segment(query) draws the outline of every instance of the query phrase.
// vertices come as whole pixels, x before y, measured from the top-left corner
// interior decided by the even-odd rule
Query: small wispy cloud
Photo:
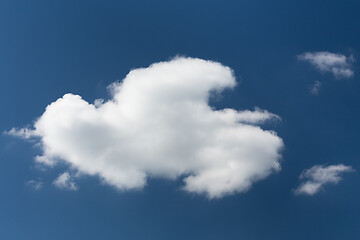
[[[43,183],[41,179],[37,179],[39,180],[30,180],[25,183],[26,185],[27,186],[35,190],[39,190],[43,187]]]
[[[307,61],[317,69],[322,72],[328,72],[332,73],[335,77],[339,79],[344,78],[351,78],[354,74],[352,64],[354,61],[352,54],[348,57],[342,54],[337,54],[329,52],[323,51],[321,52],[307,52],[297,56],[299,60]]]
[[[310,87],[309,89],[309,93],[312,95],[316,95],[315,96],[319,95],[320,87],[321,89],[322,84],[321,82],[316,80]]]
[[[57,187],[57,188],[69,190],[73,190],[74,191],[78,190],[78,186],[77,185],[71,177],[69,173],[67,172],[65,172],[61,174],[53,181],[53,185]]]
[[[337,165],[332,165],[328,166],[320,165],[316,165],[309,169],[303,171],[300,176],[300,179],[306,179],[306,181],[300,184],[298,188],[294,190],[294,193],[298,195],[300,194],[313,195],[317,193],[324,185],[331,183],[335,184],[342,180],[341,174],[354,171],[354,169],[350,166],[346,166],[342,164]]]
[[[4,131],[3,134],[12,136],[17,137],[19,137],[25,139],[29,139],[35,136],[35,134],[33,130],[26,128],[12,128],[12,129],[8,131]]]

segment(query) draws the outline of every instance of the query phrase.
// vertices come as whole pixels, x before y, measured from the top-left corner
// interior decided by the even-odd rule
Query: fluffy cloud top
[[[352,77],[354,73],[352,69],[353,56],[347,57],[341,54],[336,54],[328,52],[316,52],[310,53],[309,51],[298,56],[298,59],[302,60],[307,61],[320,71],[323,72],[330,72],[337,78],[347,78]]]
[[[342,180],[341,175],[342,173],[354,171],[351,166],[346,166],[342,164],[337,165],[332,165],[328,166],[316,165],[309,169],[303,171],[299,178],[308,180],[301,184],[295,191],[295,194],[301,194],[314,195],[326,184],[332,183],[335,184]]]
[[[68,172],[65,172],[61,174],[53,181],[53,184],[57,187],[61,189],[74,190],[78,190],[78,187]]]
[[[146,68],[131,70],[123,81],[111,85],[112,99],[105,102],[100,99],[91,104],[74,94],[66,94],[48,106],[43,114],[35,123],[33,129],[11,130],[9,134],[38,137],[44,154],[36,157],[36,161],[52,166],[59,161],[65,162],[80,173],[99,176],[104,182],[123,190],[141,188],[146,185],[147,179],[159,177],[170,179],[183,178],[185,191],[208,195],[209,198],[217,198],[227,195],[248,190],[254,182],[265,178],[274,171],[280,170],[280,152],[283,146],[283,142],[274,131],[263,130],[257,125],[265,121],[280,118],[270,112],[256,108],[252,111],[238,111],[231,109],[214,110],[208,103],[210,93],[214,91],[219,92],[226,88],[234,88],[236,82],[231,69],[219,63],[200,59],[179,57],[167,62],[155,63]]]

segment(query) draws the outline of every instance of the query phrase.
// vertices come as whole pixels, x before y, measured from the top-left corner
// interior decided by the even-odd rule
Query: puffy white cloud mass
[[[77,185],[71,177],[69,173],[67,172],[65,172],[61,174],[53,181],[53,186],[54,184],[57,188],[69,190],[78,190],[78,186]]]
[[[146,68],[141,68],[130,71],[123,81],[115,83],[109,86],[113,97],[108,101],[98,100],[91,104],[82,99],[79,95],[67,94],[47,106],[42,116],[36,120],[33,129],[21,130],[14,129],[9,132],[14,135],[29,134],[40,139],[43,152],[42,156],[37,156],[36,161],[49,165],[53,165],[60,161],[68,163],[72,168],[80,173],[99,176],[101,180],[122,190],[142,188],[146,183],[148,178],[163,178],[172,179],[183,178],[185,191],[206,195],[210,198],[217,198],[227,195],[248,190],[254,182],[265,178],[274,171],[280,170],[280,152],[283,146],[283,141],[274,131],[264,130],[257,125],[267,120],[278,119],[279,117],[267,111],[256,108],[252,111],[238,111],[231,109],[216,110],[207,103],[212,92],[220,92],[226,88],[233,88],[236,84],[235,78],[231,69],[219,63],[192,58],[178,57],[167,62],[155,63]]]
[[[342,164],[337,165],[329,165],[331,166],[316,165],[309,169],[303,171],[299,178],[308,180],[301,184],[295,191],[295,194],[301,194],[314,195],[326,184],[332,183],[335,184],[342,180],[341,175],[342,173],[354,171],[351,166],[346,166]]]
[[[352,63],[354,60],[352,56],[348,57],[344,55],[327,52],[307,52],[298,56],[298,59],[306,61],[313,65],[315,68],[322,72],[330,72],[337,78],[347,78],[352,77],[354,73],[352,69]]]

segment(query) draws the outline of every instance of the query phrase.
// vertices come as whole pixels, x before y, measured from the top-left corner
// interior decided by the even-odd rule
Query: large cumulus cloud
[[[111,85],[112,98],[108,101],[96,100],[94,104],[88,103],[78,95],[66,94],[46,107],[45,111],[34,124],[33,129],[12,129],[9,133],[18,136],[22,135],[26,138],[34,137],[39,139],[43,153],[36,157],[36,161],[49,165],[55,165],[60,161],[68,163],[70,167],[80,173],[98,176],[105,182],[121,190],[141,188],[145,186],[148,179],[158,177],[172,179],[183,177],[185,191],[208,195],[209,198],[216,198],[235,193],[246,191],[255,182],[266,177],[273,172],[280,170],[280,151],[284,144],[275,132],[261,129],[258,124],[279,117],[267,111],[257,108],[253,111],[238,111],[231,109],[214,110],[208,103],[210,93],[214,91],[219,92],[226,88],[234,88],[236,82],[231,69],[219,63],[199,59],[178,57],[170,61],[153,64],[146,68],[141,68],[130,71],[123,81]]]

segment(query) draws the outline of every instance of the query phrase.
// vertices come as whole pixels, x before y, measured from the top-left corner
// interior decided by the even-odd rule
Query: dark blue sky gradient
[[[321,239],[360,239],[360,194],[359,190],[360,150],[360,93],[359,53],[360,49],[360,2],[327,0],[267,1],[252,0],[244,1],[90,1],[63,0],[59,1],[39,0],[33,1],[1,0],[0,5],[0,131],[29,125],[42,114],[46,105],[69,92],[81,95],[86,100],[91,102],[98,98],[109,98],[106,86],[117,80],[121,80],[132,68],[145,67],[154,62],[167,60],[178,54],[218,61],[232,68],[239,83],[235,89],[225,91],[221,99],[212,99],[212,105],[217,108],[251,109],[257,106],[281,116],[283,121],[263,127],[275,130],[284,141],[282,171],[256,183],[250,191],[216,200],[211,200],[180,191],[181,181],[175,182],[156,179],[150,181],[143,191],[120,192],[109,186],[101,184],[96,177],[82,177],[77,180],[80,186],[79,191],[62,191],[51,186],[51,182],[66,166],[61,166],[44,171],[35,167],[33,157],[40,152],[33,144],[4,135],[0,135],[0,239],[35,239],[39,240],[58,239],[241,239],[249,240],[262,239],[288,240]],[[295,196],[291,190],[298,186],[301,171],[316,164],[339,164],[352,165],[358,172],[346,174],[340,184],[326,186],[325,190],[313,196]],[[354,77],[338,81],[330,74],[321,74],[309,65],[296,59],[296,55],[309,51],[327,51],[355,56]],[[44,187],[36,192],[24,184],[28,179],[43,179]],[[309,95],[309,86],[316,80],[323,82],[318,96]]]

